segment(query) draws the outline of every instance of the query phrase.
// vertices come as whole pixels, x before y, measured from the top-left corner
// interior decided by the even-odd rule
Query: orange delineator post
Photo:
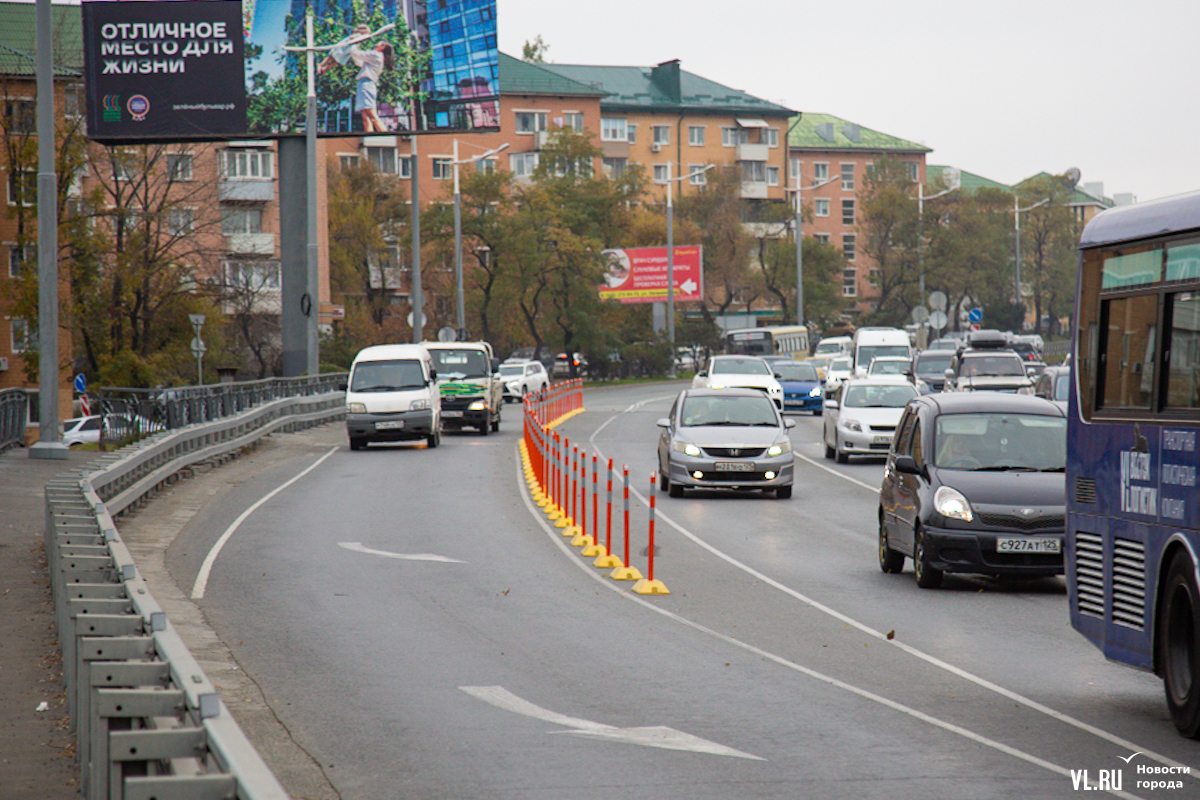
[[[657,478],[656,473],[651,473],[651,485],[649,497],[648,556],[648,577],[638,581],[632,588],[633,592],[645,595],[650,594],[659,595],[671,593],[662,582],[654,580],[655,535],[656,496],[655,485]]]

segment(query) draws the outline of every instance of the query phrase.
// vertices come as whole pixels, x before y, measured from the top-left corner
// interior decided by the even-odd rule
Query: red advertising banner
[[[639,303],[662,302],[667,301],[668,251],[666,247],[656,248],[640,248],[612,249],[603,251],[606,263],[605,283],[598,288],[602,299],[614,299],[624,303]],[[675,302],[700,301],[703,295],[702,246],[676,246],[673,259],[674,297]]]

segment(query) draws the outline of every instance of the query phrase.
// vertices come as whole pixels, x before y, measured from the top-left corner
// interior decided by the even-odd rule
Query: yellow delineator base
[[[624,567],[622,560],[614,554],[605,555],[601,554],[593,563],[594,567],[600,568],[619,569]]]
[[[592,537],[578,532],[572,539],[569,544],[575,547],[585,547],[592,546],[594,543]]]
[[[562,511],[557,511],[557,516],[552,514],[549,518],[556,520],[555,527],[560,528],[565,528],[570,527],[573,523],[571,519]]]
[[[666,595],[670,593],[666,586],[660,581],[656,580],[649,580],[642,578],[631,588],[634,593],[645,595]]]
[[[587,558],[593,558],[604,554],[604,548],[594,543],[590,543],[580,553],[581,556]]]
[[[581,533],[581,528],[572,524],[560,529],[560,534],[564,537],[569,537],[573,538],[577,536]]]
[[[635,581],[644,579],[639,570],[635,567],[629,567],[619,567],[612,572],[607,576],[614,580],[630,580]]]

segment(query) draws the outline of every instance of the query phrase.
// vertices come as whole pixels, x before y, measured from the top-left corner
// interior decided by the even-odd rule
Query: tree
[[[1021,257],[1022,295],[1029,294],[1034,304],[1034,332],[1057,333],[1057,319],[1069,315],[1074,298],[1076,247],[1081,231],[1069,205],[1074,186],[1065,177],[1042,174],[1020,186],[1017,197],[1023,209],[1047,198],[1049,202],[1025,212],[1021,221]],[[1051,330],[1044,331],[1042,323],[1044,316],[1050,319]]]
[[[858,248],[874,262],[876,267],[871,276],[872,283],[879,291],[878,307],[872,318],[878,322],[895,325],[906,319],[912,307],[919,302],[918,204],[912,194],[913,187],[907,165],[892,156],[886,156],[876,162],[866,176],[862,198],[861,218],[858,225]]]
[[[745,201],[741,199],[741,172],[737,166],[716,168],[708,172],[708,182],[704,190],[679,198],[676,217],[692,224],[701,232],[705,264],[705,299],[701,308],[705,319],[711,322],[714,316],[728,314],[736,302],[744,303],[747,311],[765,291],[761,273],[756,274],[749,269],[753,239],[743,223],[747,211]]]
[[[522,52],[522,60],[526,62],[535,63],[543,63],[547,60],[545,57],[549,47],[542,39],[539,33],[532,42],[527,40],[523,45]]]
[[[808,236],[802,240],[801,266],[803,271],[804,319],[807,325],[821,330],[840,316],[846,305],[841,290],[845,260],[840,250],[829,243]],[[776,211],[779,220],[775,223],[761,223],[756,227],[755,250],[767,292],[774,296],[780,304],[782,320],[786,325],[795,319],[796,285],[796,252],[794,236],[785,239],[782,229],[794,227],[794,214],[783,206]],[[811,222],[812,212],[810,207],[801,211]]]

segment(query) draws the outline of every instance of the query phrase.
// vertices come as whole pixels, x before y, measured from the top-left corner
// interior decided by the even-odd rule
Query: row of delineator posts
[[[620,581],[634,581],[632,592],[645,595],[669,594],[668,588],[654,577],[655,539],[655,473],[650,476],[647,559],[647,571],[645,577],[631,562],[630,498],[629,467],[623,464],[620,472],[622,499],[620,518],[614,520],[614,464],[611,457],[604,466],[596,453],[589,457],[587,452],[553,429],[569,418],[583,411],[582,381],[574,380],[553,385],[543,392],[526,397],[524,412],[524,434],[520,445],[525,476],[535,503],[574,546],[581,548],[581,556],[592,559],[596,568],[610,570],[607,577]],[[614,553],[613,542],[614,522],[623,529],[623,558]],[[601,491],[601,471],[604,475],[604,487]]]

